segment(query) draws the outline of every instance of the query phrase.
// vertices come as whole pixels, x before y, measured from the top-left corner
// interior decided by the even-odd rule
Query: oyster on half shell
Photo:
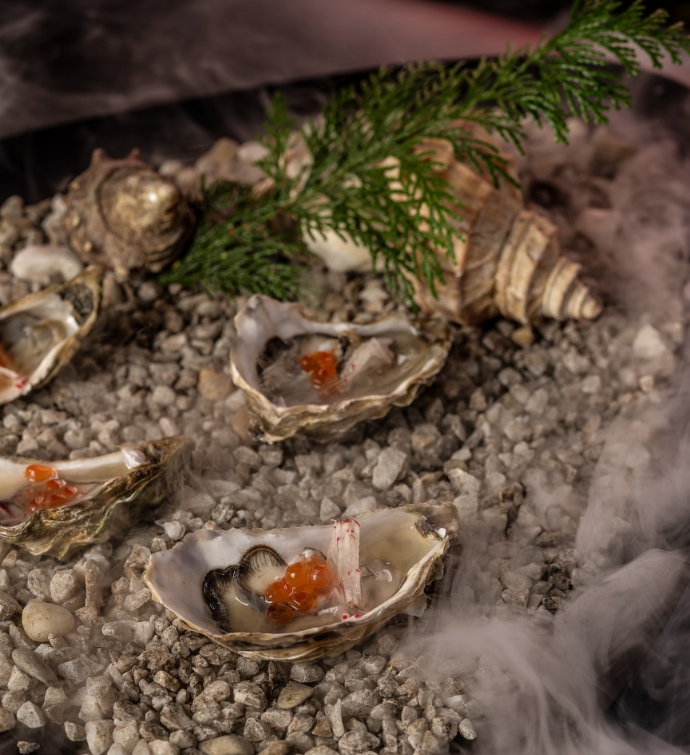
[[[102,269],[91,266],[67,283],[54,285],[0,308],[0,404],[7,403],[47,384],[71,358],[95,323],[100,308],[102,285]]]
[[[361,515],[358,521],[269,531],[233,529],[221,532],[202,529],[191,534],[170,550],[153,554],[143,577],[154,598],[178,616],[186,626],[247,657],[306,662],[343,652],[368,638],[397,613],[417,612],[426,583],[442,575],[441,559],[460,524],[453,504],[423,504],[392,509],[381,509]],[[334,595],[286,623],[278,624],[267,618],[264,592],[268,583],[290,564],[313,553],[327,554],[334,573]],[[334,528],[355,524],[358,532],[357,552],[334,553],[332,545]],[[354,563],[361,573],[361,585],[346,584]]]
[[[258,420],[263,440],[274,443],[300,433],[322,441],[336,438],[362,420],[382,418],[393,406],[405,406],[412,402],[421,387],[435,376],[444,364],[451,344],[445,334],[422,333],[402,316],[392,316],[365,326],[347,322],[331,323],[318,322],[305,317],[299,305],[279,302],[261,295],[252,295],[235,319],[237,334],[231,353],[231,374],[234,382],[245,394],[248,407]]]
[[[91,543],[103,542],[118,531],[133,524],[144,508],[156,506],[174,490],[175,478],[184,472],[190,440],[176,436],[125,448],[100,457],[49,462],[25,458],[0,458],[0,540],[22,547],[34,554],[66,558],[76,549]]]

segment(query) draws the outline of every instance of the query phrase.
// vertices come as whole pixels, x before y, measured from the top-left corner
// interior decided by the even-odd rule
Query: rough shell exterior
[[[368,529],[390,531],[399,525],[409,527],[411,521],[426,541],[425,552],[408,572],[402,584],[392,597],[359,617],[294,632],[269,633],[239,632],[224,634],[214,622],[202,596],[202,583],[207,571],[235,563],[248,548],[259,543],[267,544],[286,557],[306,546],[326,549],[332,530],[332,524],[270,531],[234,529],[220,532],[203,529],[189,535],[171,550],[159,552],[152,556],[143,578],[154,598],[178,616],[184,625],[245,656],[259,659],[301,662],[309,662],[341,653],[364,641],[397,614],[406,612],[422,595],[426,584],[442,575],[442,558],[459,527],[456,510],[451,504],[421,504],[393,509],[382,509],[359,516],[363,546],[366,541]]]
[[[441,174],[449,184],[458,212],[462,217],[454,244],[455,263],[447,259],[444,252],[436,252],[444,273],[444,281],[437,289],[438,299],[423,285],[416,282],[416,300],[424,312],[442,314],[451,320],[465,324],[475,324],[500,315],[525,324],[546,317],[556,319],[594,319],[601,313],[601,304],[578,278],[580,267],[559,254],[556,227],[540,214],[524,209],[519,190],[504,180],[497,188],[488,177],[455,160],[450,143],[428,139],[421,142],[419,148],[434,154],[434,158],[448,166]]]
[[[106,541],[115,534],[133,525],[143,511],[158,505],[175,490],[175,478],[184,473],[190,441],[182,437],[171,437],[146,443],[138,447],[146,461],[121,475],[107,481],[93,493],[74,503],[56,508],[36,511],[18,524],[0,527],[0,540],[23,548],[36,555],[48,555],[61,559],[67,558],[76,550],[86,545]],[[21,458],[3,460],[3,464],[25,467],[31,464],[47,464],[43,461]],[[104,459],[107,464],[107,457],[82,460],[84,467],[96,466]],[[80,462],[52,462],[57,469],[73,467]]]
[[[7,403],[47,384],[70,360],[94,325],[99,313],[102,295],[102,269],[94,266],[87,269],[67,283],[53,285],[37,293],[22,298],[0,308],[0,333],[4,333],[14,317],[31,315],[38,321],[44,321],[56,317],[70,321],[65,326],[65,336],[41,354],[39,364],[29,373],[18,370],[18,381],[0,387],[0,404]],[[13,344],[0,343],[6,352]]]
[[[64,221],[70,245],[85,262],[98,264],[115,271],[123,280],[131,269],[145,269],[154,273],[160,271],[180,254],[193,231],[194,214],[172,180],[164,177],[140,159],[139,153],[135,150],[123,160],[112,160],[101,150],[95,150],[89,169],[71,182],[66,196],[67,210]]]
[[[261,295],[253,295],[235,318],[236,336],[231,355],[231,373],[233,381],[245,394],[247,406],[258,421],[262,438],[265,442],[276,442],[298,434],[323,441],[337,438],[363,420],[381,418],[394,406],[407,406],[413,401],[422,386],[430,381],[442,367],[448,355],[450,343],[446,336],[435,335],[428,340],[420,338],[421,346],[412,369],[401,378],[393,390],[384,393],[376,391],[376,385],[372,385],[371,395],[348,397],[334,403],[279,406],[274,403],[262,392],[257,372],[257,363],[267,343],[276,336],[285,341],[299,335],[315,333],[335,337],[350,330],[364,337],[385,335],[394,338],[398,334],[418,334],[415,328],[406,320],[400,317],[391,317],[366,326],[359,326],[352,323],[320,323],[305,317],[299,305],[282,303]]]
[[[497,188],[490,179],[455,159],[452,144],[445,139],[421,139],[417,148],[439,164],[439,171],[449,184],[457,212],[461,217],[454,243],[455,262],[447,259],[445,250],[435,250],[443,272],[443,282],[436,284],[437,299],[421,281],[414,279],[416,302],[426,314],[439,314],[459,324],[476,324],[500,315],[526,324],[546,317],[556,319],[594,319],[601,313],[601,304],[578,278],[580,267],[559,254],[556,227],[540,214],[524,209],[520,190],[504,180]],[[372,269],[368,249],[332,232],[325,235],[305,236],[305,244],[334,271],[359,271]],[[487,134],[465,123],[472,135],[486,141],[492,141]],[[390,163],[391,191],[395,188],[396,167],[394,161]]]

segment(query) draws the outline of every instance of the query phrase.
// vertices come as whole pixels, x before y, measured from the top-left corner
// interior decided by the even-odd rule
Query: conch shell
[[[454,244],[455,261],[449,260],[445,250],[433,250],[443,271],[443,281],[436,284],[437,299],[423,282],[413,278],[416,302],[425,314],[440,314],[449,320],[463,324],[477,324],[500,315],[522,323],[530,323],[545,317],[558,320],[595,318],[601,313],[601,304],[578,278],[580,268],[577,264],[560,255],[556,227],[540,214],[524,209],[520,190],[504,180],[496,187],[489,177],[456,160],[452,144],[445,139],[423,138],[414,149],[424,153],[439,166],[439,172],[449,185],[455,211],[463,220],[456,225]],[[308,248],[335,272],[371,270],[369,250],[343,234],[310,232],[303,234]],[[387,167],[392,193],[395,197],[397,162],[389,158],[382,163]],[[488,134],[474,134],[491,142]],[[424,217],[426,211],[421,207],[420,216]],[[309,164],[302,156],[299,163]]]
[[[66,196],[67,210],[64,220],[70,246],[87,263],[94,263],[113,270],[123,280],[132,269],[144,269],[155,273],[159,272],[179,255],[192,233],[194,225],[193,212],[172,180],[164,177],[141,159],[138,151],[134,150],[123,160],[110,159],[103,150],[95,150],[89,168],[71,182]]]

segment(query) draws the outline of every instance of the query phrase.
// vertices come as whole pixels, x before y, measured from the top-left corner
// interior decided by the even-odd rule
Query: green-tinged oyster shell
[[[105,541],[119,531],[132,525],[145,508],[156,506],[173,491],[178,475],[184,474],[190,441],[183,437],[170,437],[130,447],[96,458],[51,462],[22,458],[0,459],[0,500],[8,502],[28,485],[25,474],[27,466],[34,464],[50,466],[71,484],[90,487],[85,495],[74,502],[50,509],[39,509],[15,524],[0,525],[0,540],[19,546],[37,555],[49,555],[63,559],[82,546]],[[2,503],[6,516],[17,506]]]
[[[170,550],[153,554],[143,577],[154,598],[179,617],[184,625],[245,656],[261,659],[308,662],[340,653],[367,639],[395,615],[416,610],[427,582],[440,577],[441,559],[459,526],[456,510],[452,504],[430,504],[383,509],[358,516],[361,537],[360,564],[380,558],[399,576],[387,593],[383,593],[380,600],[358,615],[343,621],[339,616],[314,616],[311,627],[308,616],[301,619],[296,629],[287,628],[283,631],[224,631],[215,621],[203,593],[206,577],[216,569],[231,577],[233,568],[253,546],[261,545],[273,550],[286,562],[306,549],[327,550],[333,528],[332,524],[270,531],[237,529],[220,532],[202,529],[191,534]]]
[[[54,285],[0,308],[0,404],[5,404],[47,384],[73,356],[96,321],[101,303],[103,270],[97,267],[90,267],[67,283]]]

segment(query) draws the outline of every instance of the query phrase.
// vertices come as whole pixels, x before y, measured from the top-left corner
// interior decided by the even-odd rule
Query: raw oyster
[[[143,578],[156,600],[175,613],[186,626],[248,657],[305,662],[342,652],[365,640],[399,612],[418,612],[426,583],[442,575],[441,559],[459,525],[453,504],[422,504],[394,509],[382,509],[362,515],[359,521],[270,531],[236,529],[220,532],[202,529],[188,536],[171,550],[153,554]],[[261,604],[266,585],[280,573],[281,561],[288,564],[305,552],[328,553],[329,564],[341,557],[340,570],[350,571],[353,563],[361,570],[361,597],[356,594],[356,584],[339,584],[338,566],[333,566],[336,598],[280,626],[267,618]],[[333,553],[334,528],[356,527],[359,532],[359,552]]]
[[[321,323],[306,318],[298,305],[282,303],[260,295],[253,295],[235,318],[237,334],[231,354],[231,375],[236,385],[244,391],[249,409],[257,417],[263,439],[268,442],[282,440],[299,433],[320,440],[334,439],[362,420],[381,418],[394,406],[406,406],[414,399],[422,385],[431,380],[445,363],[450,344],[444,333],[420,333],[403,317],[390,317],[368,325],[348,323]]]
[[[194,223],[193,212],[174,183],[141,160],[139,152],[134,149],[127,158],[120,160],[110,159],[103,150],[95,150],[89,168],[71,182],[66,196],[67,210],[64,221],[70,245],[85,262],[98,264],[113,270],[120,279],[124,279],[130,270],[142,268],[155,273],[160,271],[177,257],[192,234]]]
[[[184,468],[189,441],[182,437],[171,437],[127,448],[101,457],[53,462],[48,462],[24,458],[0,459],[0,540],[22,547],[34,554],[46,554],[62,559],[84,545],[105,541],[116,532],[131,525],[144,508],[158,505],[174,488],[174,476],[181,474]]]
[[[0,308],[0,403],[4,404],[48,383],[71,358],[95,323],[100,308],[102,285],[102,270],[97,267],[90,267],[69,282],[52,286]]]

